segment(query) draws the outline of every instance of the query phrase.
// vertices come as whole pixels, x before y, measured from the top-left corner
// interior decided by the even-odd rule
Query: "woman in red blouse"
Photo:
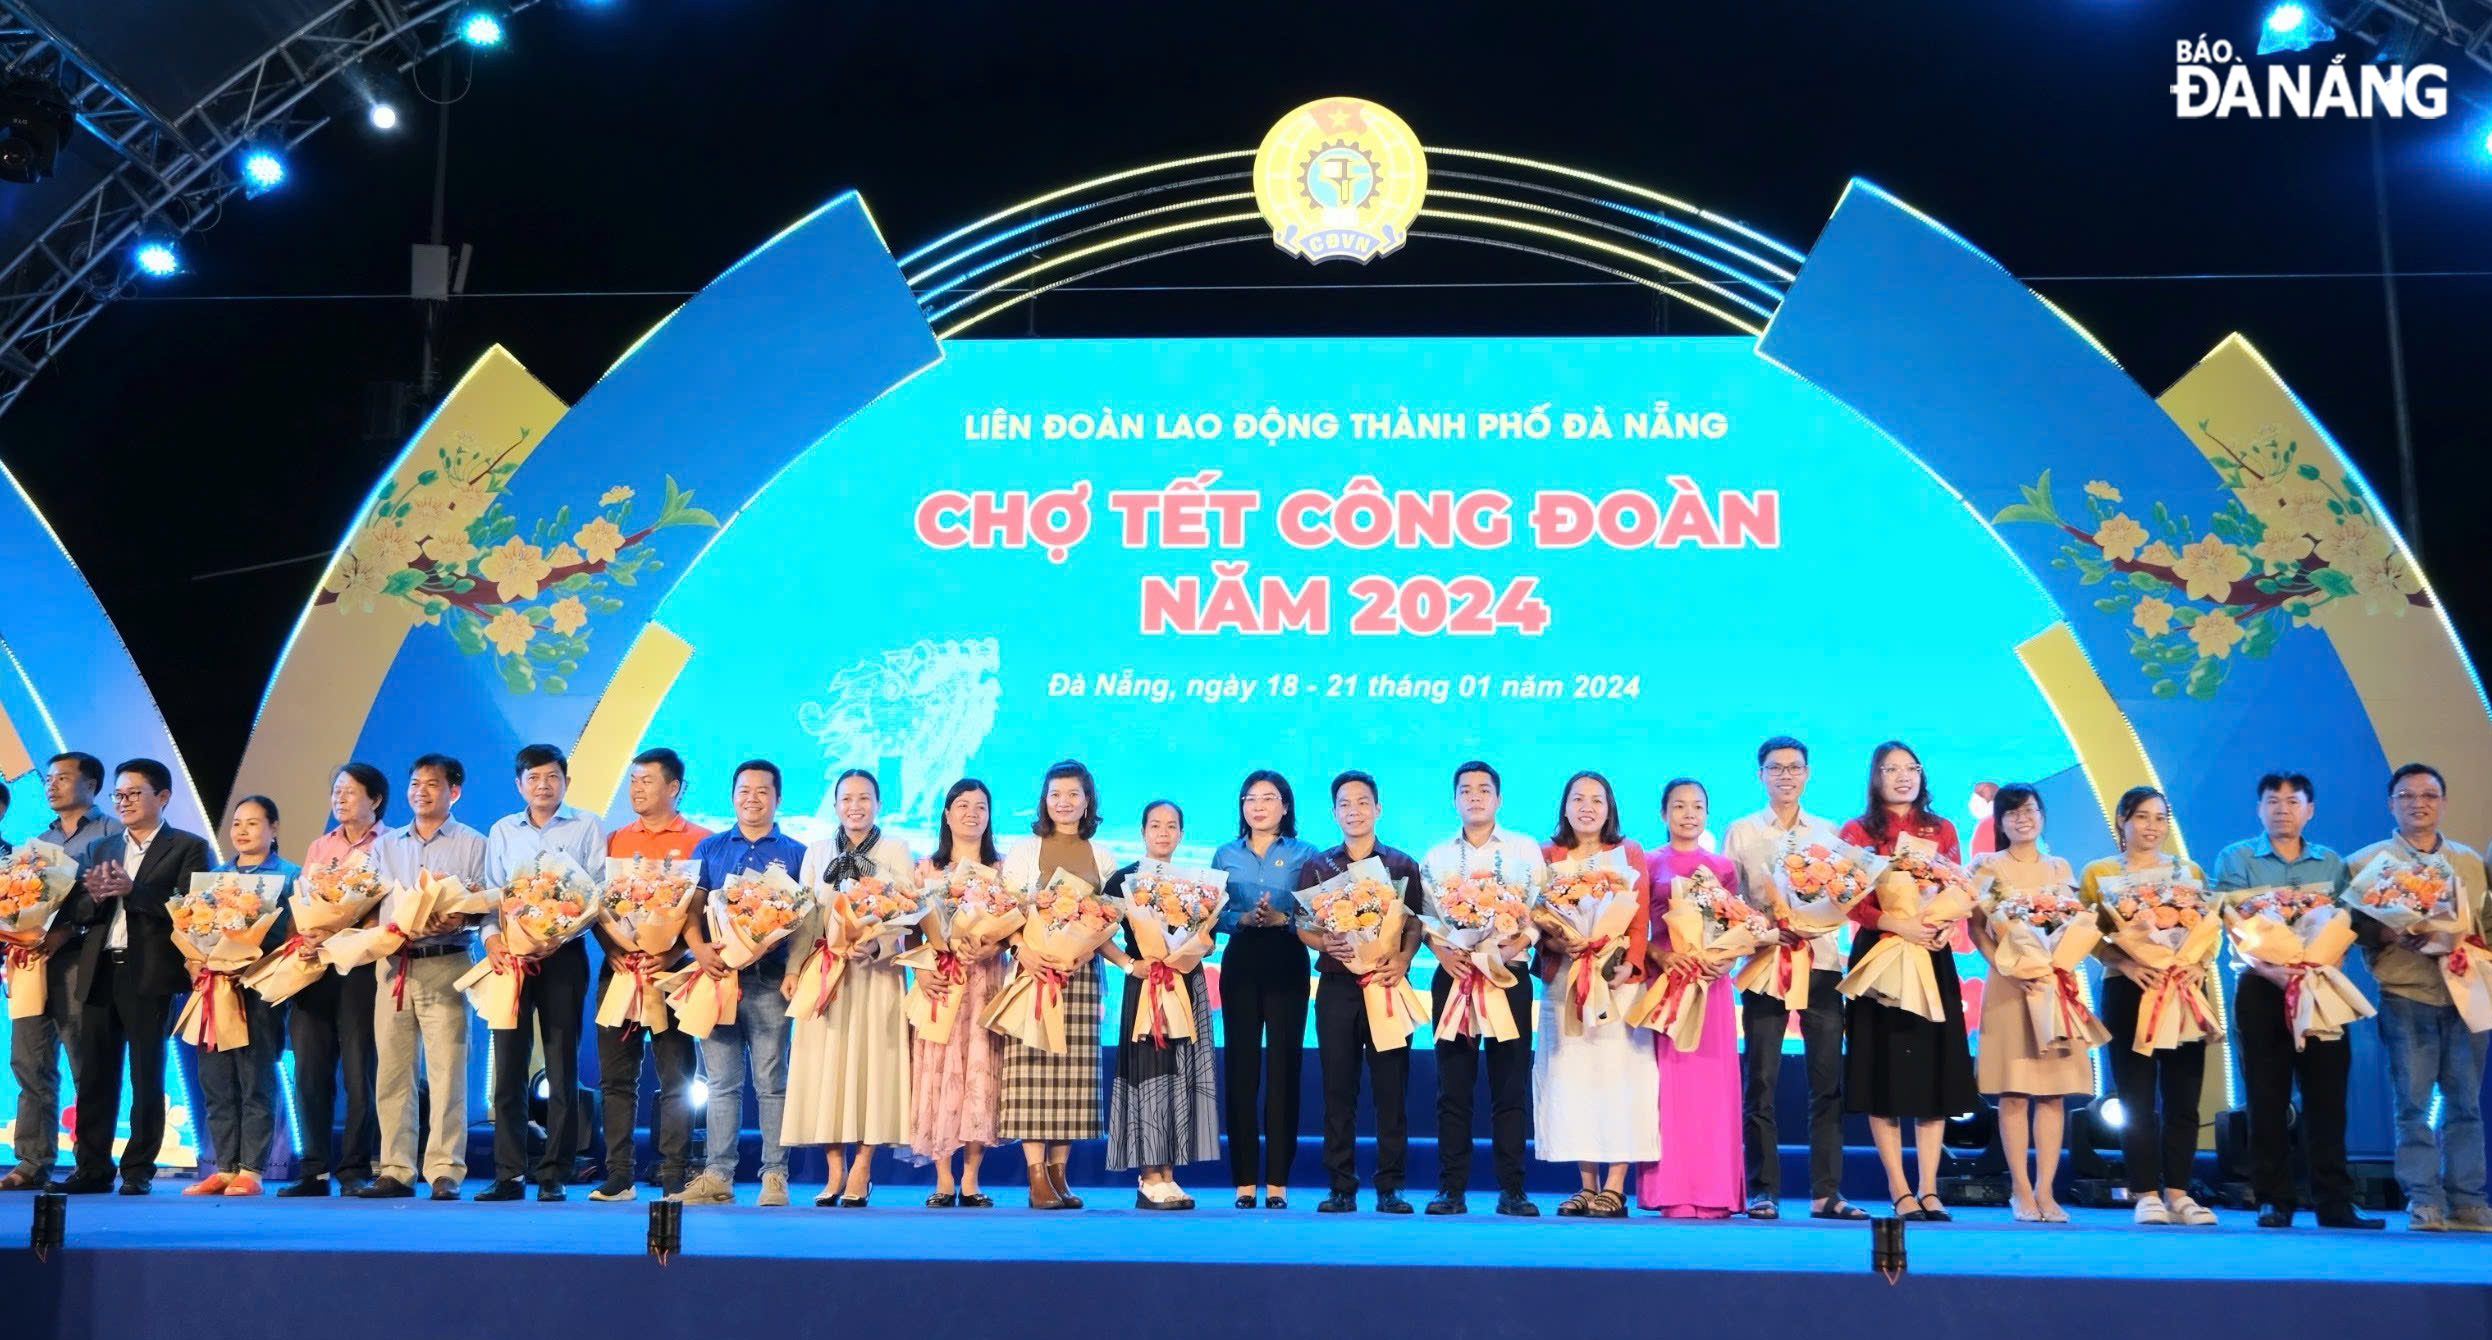
[[[1908,1220],[1944,1221],[1952,1218],[1935,1194],[1945,1119],[1976,1110],[1979,1102],[1962,1010],[1961,989],[1951,950],[1953,925],[1929,926],[1915,917],[1892,916],[1881,910],[1883,889],[1862,901],[1853,918],[1860,926],[1851,955],[1855,965],[1880,938],[1897,935],[1928,950],[1947,1016],[1940,1022],[1862,997],[1850,1002],[1846,1040],[1845,1104],[1848,1110],[1867,1115],[1897,1215]],[[1892,856],[1906,837],[1934,846],[1940,860],[1959,861],[1959,841],[1952,824],[1928,809],[1929,789],[1918,755],[1902,742],[1888,740],[1874,750],[1864,812],[1841,829],[1843,840]],[[1917,1191],[1904,1178],[1900,1130],[1905,1119],[1913,1120],[1918,1170]]]

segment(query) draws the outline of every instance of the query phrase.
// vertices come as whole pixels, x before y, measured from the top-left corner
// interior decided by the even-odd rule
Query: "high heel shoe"
[[[1046,1167],[1042,1165],[1028,1168],[1029,1197],[1028,1206],[1031,1210],[1050,1211],[1066,1208],[1057,1196]]]
[[[1071,1191],[1065,1177],[1064,1165],[1050,1162],[1046,1166],[1046,1174],[1060,1209],[1081,1210],[1084,1204],[1081,1198]]]

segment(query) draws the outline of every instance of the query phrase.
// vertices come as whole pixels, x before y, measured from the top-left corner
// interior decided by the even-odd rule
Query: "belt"
[[[422,959],[452,954],[469,954],[469,946],[463,943],[420,947],[408,947],[401,951],[402,955],[409,959]]]
[[[108,948],[106,951],[112,963],[119,964],[126,962],[130,951],[125,948]]]

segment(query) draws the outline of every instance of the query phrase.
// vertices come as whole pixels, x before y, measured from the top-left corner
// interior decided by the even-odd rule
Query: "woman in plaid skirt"
[[[1031,1209],[1082,1209],[1082,1201],[1071,1193],[1065,1176],[1071,1142],[1103,1136],[1100,1087],[1102,994],[1098,956],[1121,961],[1122,952],[1111,939],[1095,956],[1072,968],[1063,989],[1066,1049],[1061,1055],[1005,1038],[999,1139],[1023,1141]],[[1008,888],[1034,890],[1061,869],[1097,888],[1118,865],[1106,848],[1093,839],[1101,822],[1095,783],[1086,765],[1065,759],[1047,770],[1032,836],[1021,839],[1005,854],[1001,875]]]

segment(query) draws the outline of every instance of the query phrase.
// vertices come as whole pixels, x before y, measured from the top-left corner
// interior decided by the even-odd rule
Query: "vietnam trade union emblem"
[[[1347,97],[1329,97],[1304,104],[1281,119],[1264,138],[1254,162],[1254,192],[1258,210],[1271,227],[1277,247],[1314,263],[1343,258],[1363,263],[1401,248],[1422,205],[1426,187],[1425,153],[1409,127],[1389,110],[1373,102]]]

